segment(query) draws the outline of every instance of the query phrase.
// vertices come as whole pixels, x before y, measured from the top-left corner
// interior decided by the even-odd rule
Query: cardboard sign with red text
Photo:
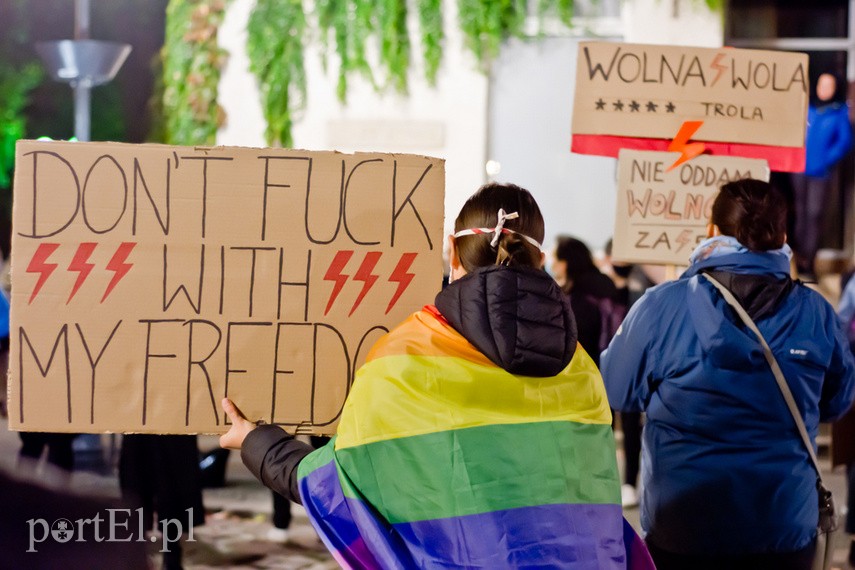
[[[762,160],[702,155],[668,171],[680,153],[621,150],[618,161],[618,195],[612,256],[615,261],[659,264],[688,265],[690,255],[698,243],[705,240],[713,202],[723,184],[740,179],[751,178],[768,181],[770,172],[767,163]]]
[[[227,394],[251,420],[281,425],[291,432],[332,434],[356,370],[374,341],[410,313],[431,301],[440,287],[444,191],[444,161],[430,157],[384,154],[349,154],[272,149],[20,141],[17,146],[13,224],[11,347],[9,387],[9,424],[16,430],[72,432],[216,433],[229,428],[219,402]]]
[[[801,172],[804,168],[804,142],[809,95],[808,56],[800,53],[726,48],[706,48],[601,42],[581,42],[579,46],[572,130],[574,152],[617,156],[619,149],[664,150],[685,121],[703,121],[693,140],[708,142],[707,150],[713,154],[767,159],[774,170]]]

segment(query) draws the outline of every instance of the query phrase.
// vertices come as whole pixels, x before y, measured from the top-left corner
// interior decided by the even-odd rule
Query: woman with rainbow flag
[[[530,192],[513,185],[487,184],[468,199],[455,222],[455,233],[449,238],[452,281],[429,306],[411,316],[376,343],[358,373],[342,413],[336,437],[316,452],[275,426],[255,426],[226,398],[222,404],[234,425],[220,440],[223,447],[240,448],[244,462],[265,485],[302,504],[323,541],[344,568],[502,568],[643,569],[654,568],[644,545],[622,517],[619,480],[609,407],[601,376],[588,354],[577,342],[576,325],[567,298],[542,268],[543,217]]]

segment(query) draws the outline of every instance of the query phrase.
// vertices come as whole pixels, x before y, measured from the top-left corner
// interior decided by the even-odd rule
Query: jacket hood
[[[576,323],[567,298],[552,278],[543,271],[531,268],[512,268],[495,265],[481,268],[452,283],[437,295],[435,302],[437,308],[450,325],[493,362],[510,373],[527,376],[545,377],[557,375],[568,365],[574,354],[577,342]]]
[[[760,365],[765,359],[762,347],[755,335],[746,329],[739,318],[717,290],[700,273],[709,273],[731,291],[754,320],[758,321],[774,313],[795,286],[789,277],[789,264],[786,256],[753,252],[731,254],[712,258],[695,263],[682,275],[681,280],[687,280],[686,299],[688,310],[702,347],[714,364],[726,369]]]

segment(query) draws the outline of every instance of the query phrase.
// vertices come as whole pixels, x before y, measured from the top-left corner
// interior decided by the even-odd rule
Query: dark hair
[[[465,203],[455,221],[455,232],[467,229],[480,228],[493,228],[497,225],[498,210],[502,209],[509,214],[517,211],[520,217],[507,220],[504,227],[529,237],[542,244],[544,236],[544,222],[539,207],[530,193],[521,187],[511,184],[490,183],[481,187]],[[458,255],[463,267],[469,273],[478,268],[498,264],[515,267],[520,266],[539,268],[541,264],[541,251],[518,234],[512,233],[502,233],[495,249],[490,245],[494,234],[468,235],[455,238]]]
[[[714,202],[712,208],[712,223],[718,226],[722,234],[734,237],[743,245],[753,251],[766,251],[780,248],[785,244],[786,230],[786,203],[782,195],[769,183],[754,179],[743,179],[724,184]]]
[[[566,276],[569,282],[577,280],[579,276],[594,271],[599,272],[594,262],[591,252],[584,242],[576,238],[565,235],[557,237],[557,243],[555,251],[555,256],[557,260],[566,262]]]

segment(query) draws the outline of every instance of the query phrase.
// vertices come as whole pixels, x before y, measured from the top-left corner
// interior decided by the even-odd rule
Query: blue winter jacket
[[[806,163],[805,174],[814,177],[828,177],[831,168],[846,155],[851,148],[853,143],[852,131],[849,119],[849,110],[846,105],[834,103],[817,107],[813,105],[809,106],[806,139]]]
[[[735,554],[794,551],[807,546],[815,536],[818,517],[817,476],[757,340],[744,326],[713,286],[697,273],[707,270],[740,274],[770,275],[782,279],[788,276],[789,265],[785,256],[751,252],[730,254],[695,263],[679,280],[652,288],[632,308],[619,333],[601,357],[601,368],[612,407],[624,411],[647,411],[647,421],[643,434],[641,522],[649,541],[663,550],[686,554]],[[755,321],[779,362],[814,442],[820,421],[832,420],[848,410],[855,394],[855,363],[831,306],[817,293],[797,282],[770,315]]]

